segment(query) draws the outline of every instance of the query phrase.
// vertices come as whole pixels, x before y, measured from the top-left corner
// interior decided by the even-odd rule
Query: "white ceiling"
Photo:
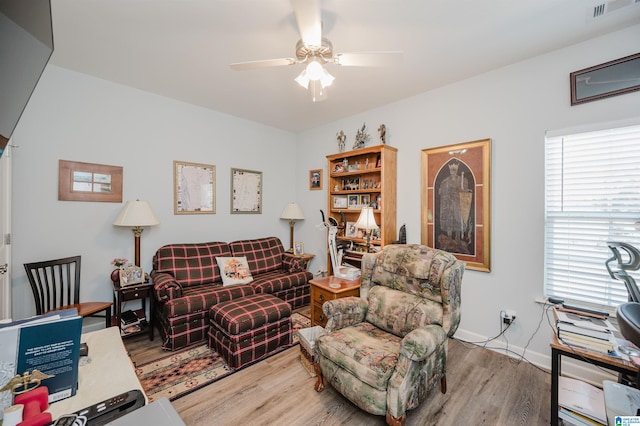
[[[299,132],[569,45],[640,22],[640,0],[614,0],[608,7],[630,5],[595,19],[589,18],[594,6],[604,1],[583,0],[321,0],[323,35],[332,41],[335,52],[384,51],[404,51],[401,63],[384,68],[342,67],[332,64],[325,66],[337,78],[329,90],[329,100],[312,104],[308,92],[293,81],[304,65],[241,71],[230,70],[229,63],[295,56],[295,46],[299,36],[290,0],[52,0],[54,43],[53,64],[143,90],[290,131]]]

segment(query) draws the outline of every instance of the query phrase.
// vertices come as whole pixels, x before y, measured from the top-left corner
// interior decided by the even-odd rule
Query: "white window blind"
[[[570,135],[546,137],[545,154],[545,295],[558,297],[569,301],[590,303],[604,307],[613,308],[629,299],[623,282],[610,278],[605,266],[605,261],[613,256],[606,245],[606,241],[622,241],[640,248],[640,213],[640,126],[625,127]],[[630,273],[640,285],[640,271]]]

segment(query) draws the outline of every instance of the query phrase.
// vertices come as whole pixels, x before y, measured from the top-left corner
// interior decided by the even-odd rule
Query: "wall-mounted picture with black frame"
[[[591,67],[570,73],[571,99],[571,105],[575,105],[640,90],[640,53],[632,55]]]

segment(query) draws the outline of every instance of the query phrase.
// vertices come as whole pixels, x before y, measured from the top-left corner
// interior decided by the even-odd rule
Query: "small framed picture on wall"
[[[310,170],[309,173],[309,189],[312,190],[322,190],[322,169],[317,169],[315,170]]]

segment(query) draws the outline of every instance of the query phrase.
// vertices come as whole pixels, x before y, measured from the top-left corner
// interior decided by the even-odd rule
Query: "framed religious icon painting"
[[[490,235],[491,165],[491,138],[470,142],[422,150],[421,191],[421,240],[422,244],[452,253],[460,260],[465,261],[468,269],[490,272]]]
[[[231,173],[231,214],[261,214],[262,206],[262,172],[232,168]]]

